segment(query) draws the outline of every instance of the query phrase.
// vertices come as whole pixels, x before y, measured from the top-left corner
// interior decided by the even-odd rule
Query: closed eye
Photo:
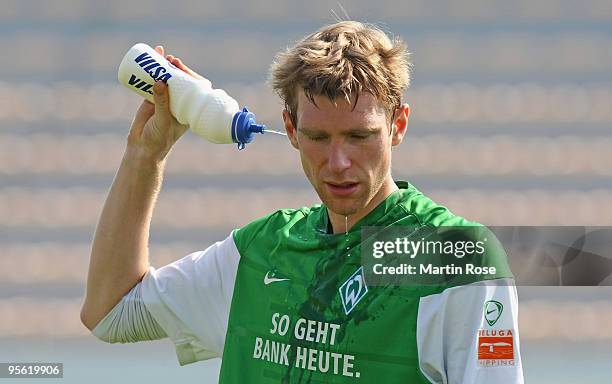
[[[371,138],[378,134],[380,131],[380,129],[359,129],[357,130],[353,130],[348,132],[348,137],[350,140],[357,141],[363,141]]]
[[[326,137],[324,136],[308,136],[307,134],[307,138],[312,141],[322,141],[326,139]]]
[[[322,141],[328,138],[328,135],[320,133],[308,131],[309,130],[300,130],[300,131],[308,140],[315,141]]]

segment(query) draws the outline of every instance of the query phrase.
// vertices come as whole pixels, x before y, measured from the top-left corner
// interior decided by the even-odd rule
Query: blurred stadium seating
[[[243,2],[137,0],[98,2],[91,0],[32,1],[2,0],[0,15],[0,45],[3,55],[0,90],[0,339],[82,337],[87,334],[77,318],[86,275],[90,242],[98,215],[123,151],[130,121],[140,99],[116,83],[116,68],[126,50],[135,42],[159,43],[257,113],[259,120],[280,131],[280,102],[265,84],[268,67],[275,53],[325,23],[333,22],[332,9],[342,16],[337,3],[320,0],[305,2],[275,0]],[[375,23],[407,40],[415,66],[413,84],[404,97],[413,109],[407,138],[394,155],[394,176],[406,179],[460,215],[492,225],[612,225],[612,25],[612,3],[608,0],[473,1],[358,1],[342,4],[353,18]],[[297,154],[282,137],[259,137],[241,153],[233,146],[212,145],[189,133],[171,153],[165,185],[154,217],[151,251],[154,265],[160,266],[222,238],[232,229],[276,208],[305,206],[318,201],[302,174]],[[524,340],[612,341],[612,290],[601,287],[582,295],[557,290],[542,299],[535,290],[526,291],[521,310],[521,331]],[[592,324],[606,325],[593,332]]]

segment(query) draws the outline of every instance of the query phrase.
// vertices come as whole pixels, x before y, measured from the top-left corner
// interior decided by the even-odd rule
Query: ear
[[[397,146],[402,142],[403,138],[407,131],[409,117],[410,115],[410,108],[408,104],[401,104],[394,112],[393,121],[392,125],[393,129],[392,146]]]
[[[299,144],[297,138],[297,127],[295,127],[292,121],[288,110],[284,108],[282,115],[286,132],[291,144],[295,149],[299,149]]]

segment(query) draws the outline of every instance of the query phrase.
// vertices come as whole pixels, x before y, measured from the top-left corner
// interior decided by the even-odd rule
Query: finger
[[[171,63],[181,70],[190,75],[194,77],[199,79],[203,79],[203,77],[194,71],[184,64],[180,58],[175,58],[175,60]]]
[[[166,57],[168,61],[181,70],[186,73],[191,74],[189,68],[185,65],[182,62],[179,58],[172,55],[167,55]]]
[[[162,45],[158,45],[154,48],[160,55],[164,56],[164,47]]]
[[[128,139],[134,139],[140,137],[147,121],[153,116],[155,111],[155,107],[153,103],[149,102],[148,100],[144,100],[139,107],[135,115],[131,125],[129,134]]]
[[[197,79],[204,79],[204,77],[203,77],[196,72],[191,69],[183,63],[181,59],[170,54],[169,54],[165,56],[168,61],[176,67],[180,69],[182,71]]]
[[[188,73],[193,72],[193,71],[184,64],[180,58],[176,57],[174,60],[173,64],[179,68],[180,69]]]
[[[154,117],[158,126],[163,126],[169,124],[171,118],[169,106],[169,94],[167,85],[162,81],[157,81],[154,86],[153,90],[155,106],[155,110]]]

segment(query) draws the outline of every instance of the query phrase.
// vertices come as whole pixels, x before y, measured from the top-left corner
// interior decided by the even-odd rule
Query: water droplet
[[[348,216],[345,216],[345,235],[348,235]]]

